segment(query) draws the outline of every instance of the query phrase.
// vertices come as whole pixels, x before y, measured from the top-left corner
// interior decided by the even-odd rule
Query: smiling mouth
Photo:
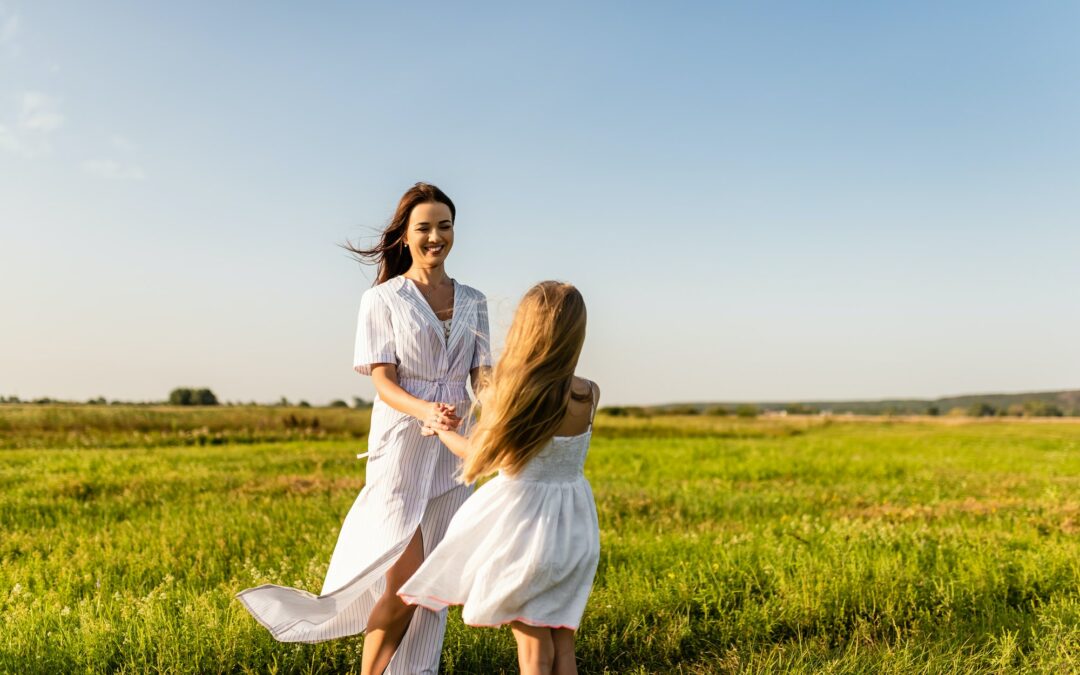
[[[444,248],[445,248],[443,244],[438,246],[432,246],[424,247],[425,252],[432,255],[437,255],[443,252]]]

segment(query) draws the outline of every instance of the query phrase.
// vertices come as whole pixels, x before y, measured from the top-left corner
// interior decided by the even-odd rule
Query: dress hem
[[[281,638],[297,626],[304,619],[298,619],[290,623],[280,625],[276,627],[271,625],[255,610],[244,596],[250,592],[271,588],[290,590],[305,593],[307,592],[275,584],[265,584],[236,593],[233,597],[240,602],[254,619],[267,630],[276,641],[286,643],[316,644],[339,638],[332,637],[309,639],[283,639]],[[350,635],[363,634],[366,630],[366,624],[363,630]]]
[[[439,612],[449,606],[463,606],[464,602],[447,600],[430,595],[422,596],[416,596],[399,592],[397,594],[406,604],[419,606],[430,611]],[[473,627],[499,627],[515,622],[521,623],[535,627],[543,627],[553,629],[568,629],[576,632],[578,626],[545,623],[524,617],[517,617],[489,624],[464,621],[466,625]],[[425,599],[434,603],[430,604],[426,603]]]

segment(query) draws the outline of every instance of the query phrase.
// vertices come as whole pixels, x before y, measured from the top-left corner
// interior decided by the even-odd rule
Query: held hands
[[[431,418],[435,423],[426,424],[422,423],[421,434],[428,437],[437,435],[442,444],[453,454],[462,459],[467,459],[469,452],[469,441],[456,430],[462,423],[461,418],[456,415],[454,406],[442,403],[436,403],[432,406],[438,407],[438,414]]]
[[[418,418],[422,425],[421,434],[425,436],[431,436],[440,431],[455,431],[461,423],[461,418],[455,414],[455,406],[447,403],[433,402],[425,406],[424,416]]]

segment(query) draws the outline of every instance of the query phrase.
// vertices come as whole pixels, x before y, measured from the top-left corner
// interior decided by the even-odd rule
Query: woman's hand
[[[455,405],[439,402],[425,402],[419,409],[420,414],[416,416],[424,427],[436,431],[440,430],[449,431],[457,429],[461,422],[461,418],[455,415]]]
[[[387,363],[372,364],[372,376],[379,399],[394,409],[415,418],[424,426],[434,425],[452,430],[457,428],[462,421],[455,413],[455,406],[439,402],[430,402],[414,396],[399,386],[396,365]]]

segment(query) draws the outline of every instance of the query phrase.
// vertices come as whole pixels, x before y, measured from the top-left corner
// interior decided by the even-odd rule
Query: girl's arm
[[[445,446],[454,454],[462,459],[466,459],[470,453],[469,444],[469,439],[457,432],[452,430],[425,427],[421,432],[424,435],[428,435],[437,434]]]
[[[399,385],[396,364],[378,363],[371,366],[373,382],[380,399],[392,408],[420,420],[425,425],[440,430],[456,429],[462,420],[454,412],[455,406],[439,402],[429,402],[411,395]]]
[[[489,366],[480,366],[470,369],[470,379],[472,388],[474,395],[478,395],[489,380],[492,368]]]

